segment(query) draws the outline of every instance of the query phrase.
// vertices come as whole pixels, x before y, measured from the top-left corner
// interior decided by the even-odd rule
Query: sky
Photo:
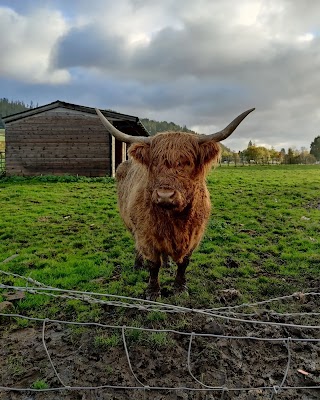
[[[309,148],[314,138],[320,134],[320,0],[77,0],[0,0],[0,97],[42,105],[59,100],[86,106],[103,108],[144,118],[173,122],[205,134],[213,133],[223,128],[240,113],[252,107],[256,108],[223,144],[235,151],[244,150],[250,140],[258,146],[280,148]]]

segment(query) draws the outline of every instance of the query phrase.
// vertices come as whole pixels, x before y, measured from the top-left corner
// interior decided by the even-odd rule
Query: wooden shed
[[[6,176],[19,175],[27,176],[42,175],[59,175],[68,174],[86,176],[114,176],[116,166],[127,158],[126,144],[116,141],[105,129],[97,115],[94,108],[67,103],[58,100],[52,103],[2,118],[5,124],[6,156]],[[126,133],[139,136],[148,136],[148,133],[137,117],[106,110],[100,110],[114,126]]]

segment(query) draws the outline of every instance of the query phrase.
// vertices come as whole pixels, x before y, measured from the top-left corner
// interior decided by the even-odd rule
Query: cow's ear
[[[137,161],[145,165],[149,165],[150,159],[150,145],[145,143],[136,143],[131,145],[128,152],[130,156],[134,158]]]
[[[221,154],[221,149],[220,144],[212,141],[209,141],[204,143],[200,144],[200,164],[204,165],[218,162],[219,159]]]

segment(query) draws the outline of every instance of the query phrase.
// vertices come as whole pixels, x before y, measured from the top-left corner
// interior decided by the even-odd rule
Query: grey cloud
[[[237,39],[237,31],[225,33],[210,24],[210,20],[201,20],[191,22],[185,21],[183,29],[167,27],[154,34],[149,44],[138,47],[131,53],[125,43],[124,38],[115,35],[111,36],[104,32],[98,31],[93,25],[71,30],[66,36],[62,38],[56,49],[55,61],[59,67],[70,66],[85,66],[89,63],[110,71],[109,61],[113,61],[113,74],[118,75],[129,74],[135,78],[142,81],[163,79],[170,80],[184,75],[205,76],[217,77],[225,74],[232,73],[237,66],[241,66],[256,58],[256,50],[249,50],[259,48],[253,31],[246,28],[242,29],[241,37]],[[262,60],[265,54],[261,53]]]
[[[169,109],[175,104],[193,104],[195,109],[202,109],[202,115],[210,115],[211,104],[218,99],[220,106],[216,106],[217,110],[238,101],[246,103],[253,102],[259,107],[269,107],[278,99],[299,96],[307,92],[314,92],[319,83],[316,72],[320,65],[319,39],[306,47],[297,47],[276,43],[263,46],[256,43],[257,39],[252,39],[253,34],[248,27],[241,32],[241,38],[237,39],[235,30],[225,35],[218,29],[200,21],[186,22],[184,29],[166,28],[157,33],[148,45],[137,49],[132,54],[128,53],[123,39],[118,36],[111,37],[97,30],[92,26],[72,31],[62,39],[56,51],[56,64],[59,68],[77,66],[99,68],[115,79],[123,79],[139,82],[145,87],[146,103],[156,107]],[[246,47],[253,47],[249,52]]]
[[[115,69],[116,72],[124,62],[125,58],[124,46],[123,41],[120,37],[114,36],[105,37],[93,25],[88,25],[81,28],[75,28],[70,31],[58,41],[52,53],[52,60],[53,66],[59,68],[84,67],[90,67],[101,68],[106,70]]]
[[[282,78],[286,79],[293,75],[298,75],[312,63],[318,66],[319,58],[318,46],[315,42],[307,51],[293,46],[269,42],[263,42],[251,28],[241,28],[241,32],[234,29],[224,32],[220,28],[210,25],[209,21],[199,20],[191,22],[185,21],[183,29],[176,29],[169,27],[163,29],[153,36],[150,43],[136,48],[130,52],[123,38],[117,35],[111,36],[98,30],[92,25],[70,31],[59,43],[55,52],[55,62],[58,67],[87,66],[94,66],[106,71],[116,77],[122,77],[139,81],[146,83],[163,81],[167,82],[176,80],[184,76],[192,76],[200,78],[210,78],[216,81],[234,82],[240,78],[246,78],[250,84],[250,78],[257,74],[257,84],[267,79],[269,84],[275,81],[276,76],[273,72],[283,73]],[[285,69],[290,72],[285,74]]]

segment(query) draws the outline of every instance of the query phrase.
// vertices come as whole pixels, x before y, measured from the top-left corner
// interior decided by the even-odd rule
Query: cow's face
[[[136,161],[144,165],[148,169],[149,175],[147,185],[147,190],[151,200],[154,204],[164,208],[182,210],[188,205],[199,185],[204,185],[204,181],[205,175],[211,164],[218,159],[220,152],[219,142],[229,137],[232,133],[248,114],[252,112],[254,109],[247,110],[241,114],[222,130],[210,135],[195,135],[179,132],[170,132],[150,137],[141,136],[137,137],[126,134],[120,131],[111,124],[97,108],[96,111],[103,124],[107,129],[117,140],[132,144],[130,148],[129,153]]]
[[[134,144],[130,147],[129,154],[138,162],[146,166],[149,172],[147,190],[147,192],[153,204],[166,209],[173,209],[179,212],[183,211],[192,200],[195,192],[199,184],[204,184],[205,175],[210,166],[219,158],[220,152],[220,145],[212,141],[199,144],[195,135],[177,132],[171,132],[169,133],[159,134],[152,138],[150,143],[142,143]]]

